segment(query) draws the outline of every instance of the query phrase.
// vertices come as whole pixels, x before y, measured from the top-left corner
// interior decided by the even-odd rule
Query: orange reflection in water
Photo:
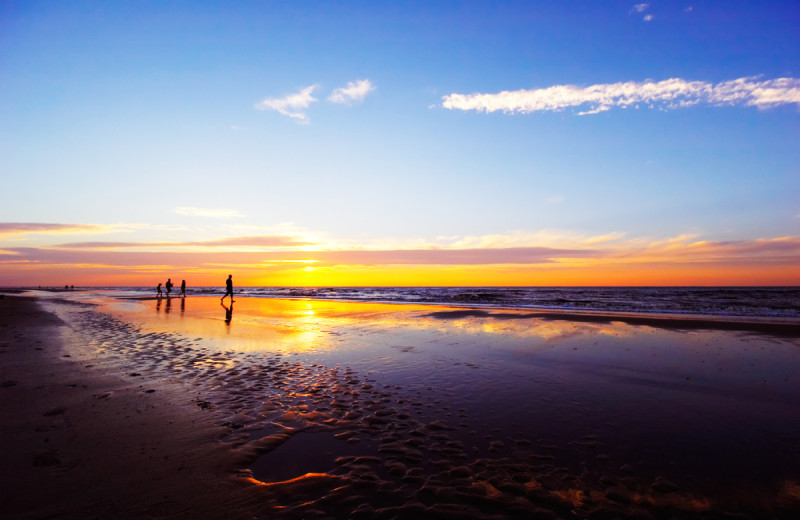
[[[538,339],[553,341],[592,335],[626,336],[632,333],[634,327],[620,322],[604,323],[577,323],[572,321],[529,318],[524,311],[503,311],[503,320],[490,315],[436,319],[430,313],[454,310],[449,307],[422,305],[342,302],[319,300],[289,300],[239,297],[234,303],[221,303],[217,297],[191,297],[181,301],[181,313],[163,313],[168,302],[154,300],[106,301],[102,309],[136,325],[145,332],[179,333],[220,351],[250,351],[307,352],[328,350],[348,339],[373,333],[389,331],[393,334],[416,331],[450,335],[456,334],[497,338]]]
[[[302,352],[329,349],[342,333],[366,327],[395,327],[417,323],[420,316],[437,308],[425,306],[337,302],[312,300],[286,300],[255,298],[238,298],[231,304],[226,301],[224,305],[216,297],[191,297],[182,302],[182,313],[163,313],[165,303],[157,300],[130,300],[105,302],[101,309],[134,324],[145,332],[179,333],[191,338],[211,342],[217,350],[254,351],[262,350]]]

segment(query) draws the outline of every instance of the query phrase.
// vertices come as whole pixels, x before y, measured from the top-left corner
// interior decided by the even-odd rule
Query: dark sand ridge
[[[370,315],[351,311],[355,324],[344,326],[334,320],[322,321],[325,331],[303,328],[300,337],[334,339],[339,347],[361,342],[371,346],[370,351],[356,349],[347,364],[324,352],[300,353],[290,351],[247,353],[208,348],[208,339],[136,327],[90,308],[72,305],[59,308],[81,341],[73,355],[95,371],[116,372],[121,380],[132,378],[157,393],[181,387],[182,404],[224,426],[233,466],[251,467],[255,477],[247,489],[260,489],[263,494],[258,502],[223,487],[215,498],[228,497],[229,508],[292,517],[493,517],[586,517],[597,515],[674,517],[713,517],[716,511],[743,509],[704,495],[680,480],[677,484],[657,473],[641,472],[627,450],[614,445],[637,440],[620,433],[621,426],[585,428],[615,421],[627,427],[636,422],[609,405],[604,409],[575,391],[559,400],[563,382],[537,372],[520,350],[507,351],[499,358],[475,353],[488,338],[479,334],[493,320],[468,315],[459,325],[465,334],[451,327],[436,334],[418,325],[420,315],[384,322],[387,311]],[[658,396],[677,385],[676,378],[595,364],[585,351],[581,354],[588,373],[600,369],[629,386],[635,377]],[[798,487],[784,478],[765,503],[746,506],[768,508],[778,515],[796,513]],[[558,344],[579,350],[581,333],[603,331],[560,326]],[[575,366],[577,362],[562,355],[536,359],[550,373],[566,363]],[[790,380],[759,396],[770,397],[782,411]],[[519,414],[521,399],[540,411],[539,416],[507,418],[504,409]],[[730,400],[730,389],[718,381],[707,381],[696,393],[714,389]],[[459,352],[449,357],[436,343],[445,337]],[[663,439],[639,439],[660,449],[670,444]],[[405,324],[413,330],[400,335],[388,332]],[[552,329],[546,327],[534,336],[545,342]],[[500,336],[509,342],[515,332],[506,327]],[[498,370],[515,384],[498,382]],[[665,421],[686,419],[679,410]],[[627,330],[616,325],[611,332],[622,336]],[[233,320],[248,317],[239,307]],[[521,347],[527,347],[531,338],[523,334]],[[486,393],[496,410],[486,408]],[[225,470],[215,475],[227,483]],[[531,420],[548,421],[539,428]],[[378,325],[363,325],[371,317]],[[519,330],[535,329],[530,322]],[[208,426],[209,436],[220,432]],[[603,390],[595,383],[588,391]],[[597,421],[582,419],[597,414]]]
[[[647,316],[618,312],[594,312],[590,311],[580,312],[551,310],[534,312],[526,311],[490,311],[479,309],[459,309],[430,312],[428,316],[440,319],[459,319],[467,317],[490,318],[498,320],[539,319],[594,323],[610,323],[617,322],[638,325],[680,330],[703,330],[740,331],[766,333],[773,336],[781,336],[796,338],[800,333],[800,324],[796,320],[775,318],[715,317],[699,317],[676,315],[663,315],[655,314]]]

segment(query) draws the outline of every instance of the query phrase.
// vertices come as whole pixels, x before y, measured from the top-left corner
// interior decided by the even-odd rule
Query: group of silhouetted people
[[[234,300],[232,275],[229,275],[226,281],[226,289],[224,294],[220,301],[226,311],[225,324],[230,324],[232,317],[232,304]],[[169,312],[169,300],[173,285],[170,277],[163,286],[166,292],[167,302],[167,312]],[[162,289],[162,283],[158,283],[157,288],[157,297],[158,299],[157,310],[160,309],[161,298],[165,295]],[[180,288],[180,296],[185,299],[186,293],[186,281],[182,280]],[[229,296],[230,298],[230,307],[225,306],[224,299]],[[183,302],[181,309],[183,312]]]
[[[164,285],[166,292],[166,297],[169,298],[173,287],[173,284],[170,277],[167,281]],[[185,280],[182,280],[181,285],[181,290],[180,295],[185,298],[186,294],[186,284]],[[160,298],[163,296],[162,289],[162,284],[159,282],[157,286],[157,297]]]
[[[226,297],[230,296],[231,302],[233,304],[233,288],[232,275],[229,275],[226,281],[226,291],[224,295],[221,299],[222,302]],[[170,298],[170,294],[174,285],[169,277],[164,286],[166,293],[166,297]],[[186,281],[182,280],[180,288],[180,297],[186,297]],[[164,294],[162,291],[162,283],[159,282],[156,288],[157,290],[157,297],[161,298]]]

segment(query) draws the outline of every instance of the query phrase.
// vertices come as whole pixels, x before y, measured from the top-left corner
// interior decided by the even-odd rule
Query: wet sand
[[[674,319],[639,321],[637,317],[551,314],[390,305],[241,298],[226,309],[217,298],[124,301],[92,296],[98,306],[44,299],[38,312],[29,300],[0,300],[3,424],[4,465],[3,507],[10,515],[37,518],[63,513],[66,518],[92,517],[379,518],[722,518],[731,513],[753,518],[795,518],[800,508],[800,328],[797,324],[724,324]]]
[[[213,418],[193,405],[190,398],[171,392],[169,385],[156,380],[144,381],[113,363],[94,364],[69,353],[84,350],[83,337],[74,334],[69,325],[39,307],[34,299],[4,296],[0,301],[0,466],[3,476],[0,488],[0,518],[170,518],[186,516],[200,518],[253,518],[245,512],[249,492],[230,477],[233,469],[227,449],[218,442],[226,428],[216,425]],[[85,331],[96,336],[98,331]]]

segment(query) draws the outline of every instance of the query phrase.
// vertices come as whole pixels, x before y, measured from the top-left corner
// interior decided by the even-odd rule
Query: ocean
[[[800,319],[800,288],[796,287],[235,287],[236,295],[263,298],[311,299],[359,302],[447,305],[484,308],[542,309],[546,310],[713,316],[722,317]],[[221,287],[188,287],[188,295],[222,295],[225,289]],[[102,288],[134,295],[155,294],[154,288],[130,287]]]

